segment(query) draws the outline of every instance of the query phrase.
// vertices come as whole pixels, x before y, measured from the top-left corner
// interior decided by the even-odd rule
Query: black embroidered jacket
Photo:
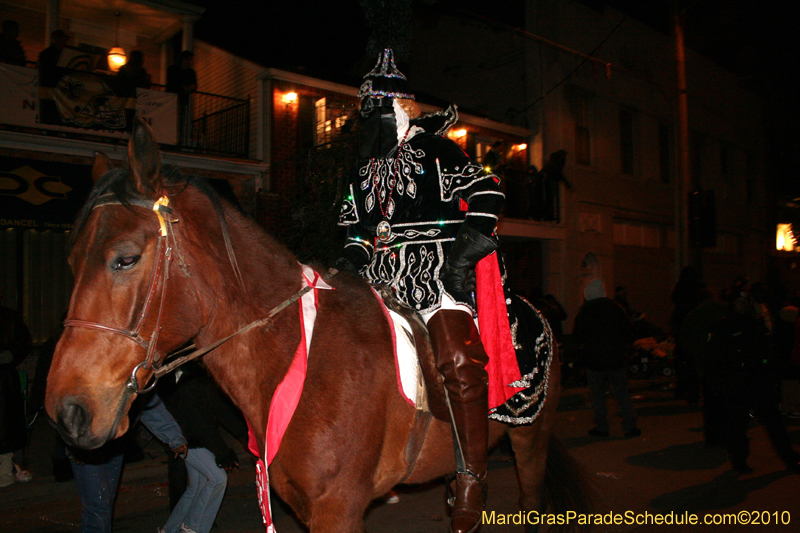
[[[355,265],[370,282],[391,285],[399,299],[419,312],[428,313],[440,308],[443,289],[439,276],[459,228],[466,223],[488,236],[492,234],[504,200],[497,178],[469,159],[457,144],[441,135],[449,124],[432,134],[422,128],[427,125],[424,120],[413,122],[406,141],[386,158],[361,161],[354,170],[349,183],[349,193],[345,198],[341,209],[339,225],[348,227],[346,249],[356,248],[363,260]]]

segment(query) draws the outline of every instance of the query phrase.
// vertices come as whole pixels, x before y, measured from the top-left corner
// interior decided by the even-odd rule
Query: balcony
[[[242,158],[249,157],[250,101],[242,99],[202,92],[192,93],[186,108],[189,118],[184,127],[180,128],[181,105],[176,94],[165,92],[163,86],[151,85],[149,89],[120,88],[109,73],[61,69],[48,87],[39,85],[39,72],[35,69],[0,63],[0,129],[113,144],[126,143],[133,116],[138,116],[150,124],[162,148],[168,151],[189,151],[195,153]]]
[[[104,0],[21,0],[12,4],[0,2],[0,19],[16,21],[19,29],[18,39],[25,53],[26,67],[0,63],[0,129],[26,132],[24,133],[113,144],[125,143],[134,116],[139,116],[151,125],[162,148],[168,151],[184,151],[203,155],[248,158],[250,154],[250,100],[206,92],[193,92],[189,102],[179,102],[175,95],[164,91],[167,68],[177,51],[193,48],[193,23],[202,16],[203,8],[177,0],[150,0],[146,2],[119,0],[108,2]],[[123,88],[108,61],[110,49],[122,48],[129,57],[136,51],[154,84],[145,89]],[[56,57],[57,77],[45,76],[45,82],[41,84],[35,61],[51,42],[55,29],[65,34],[66,45]],[[200,87],[208,87],[200,78]]]

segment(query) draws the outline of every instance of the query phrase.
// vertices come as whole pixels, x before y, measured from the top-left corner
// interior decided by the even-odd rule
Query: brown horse
[[[167,353],[193,341],[198,347],[209,346],[263,317],[301,289],[301,267],[291,253],[232,207],[219,201],[208,187],[161,163],[158,148],[147,125],[136,121],[128,148],[128,166],[114,169],[104,155],[96,154],[93,191],[78,221],[69,262],[76,278],[64,334],[57,346],[47,384],[46,410],[68,444],[93,449],[127,432],[129,423],[126,414],[132,402]],[[390,331],[377,300],[364,280],[342,272],[329,281],[335,290],[319,291],[318,314],[308,359],[306,382],[295,413],[269,471],[271,485],[313,533],[364,531],[363,516],[370,502],[400,482],[419,483],[441,476],[455,469],[450,425],[433,419],[413,468],[407,463],[406,450],[416,411],[398,393]],[[266,326],[247,329],[205,355],[205,365],[225,392],[232,398],[254,428],[262,454],[271,396],[289,367],[301,337],[297,303],[292,303]],[[494,444],[508,431],[516,455],[523,510],[581,510],[583,493],[570,457],[550,438],[560,392],[558,358],[554,352],[546,393],[547,401],[534,424],[515,428],[491,421],[490,438]],[[168,237],[160,238],[160,223],[150,207],[162,196],[168,197],[171,214],[163,208]]]

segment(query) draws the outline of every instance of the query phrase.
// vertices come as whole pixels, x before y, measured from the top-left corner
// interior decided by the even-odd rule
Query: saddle
[[[500,405],[490,405],[488,417],[512,425],[533,424],[545,402],[545,393],[553,351],[554,338],[549,324],[542,314],[524,298],[507,293],[507,299],[513,346],[516,355],[520,380],[505,385],[518,389],[516,393]],[[419,366],[416,395],[403,392],[419,411],[429,412],[436,418],[449,424],[450,418],[446,402],[443,376],[438,371],[428,331],[421,317],[416,311],[397,299],[388,287],[381,285],[373,285],[373,289],[387,311],[387,319],[392,320],[391,313],[398,315],[407,323],[410,333],[407,343],[416,350],[416,359]],[[402,377],[401,362],[398,356],[398,371]],[[397,338],[396,349],[403,343]],[[409,331],[405,328],[396,328],[405,333]]]
[[[413,309],[397,299],[389,288],[384,285],[373,285],[373,289],[381,299],[386,309],[401,316],[411,328],[411,344],[415,349],[421,377],[415,400],[415,405],[418,410],[429,412],[437,419],[449,423],[450,417],[445,398],[444,379],[437,369],[428,331],[420,315]]]

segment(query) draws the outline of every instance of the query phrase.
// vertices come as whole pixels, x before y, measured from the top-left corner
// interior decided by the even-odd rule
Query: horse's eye
[[[134,256],[127,256],[118,258],[114,264],[113,269],[116,270],[124,270],[129,269],[135,265],[140,258],[139,254]]]

